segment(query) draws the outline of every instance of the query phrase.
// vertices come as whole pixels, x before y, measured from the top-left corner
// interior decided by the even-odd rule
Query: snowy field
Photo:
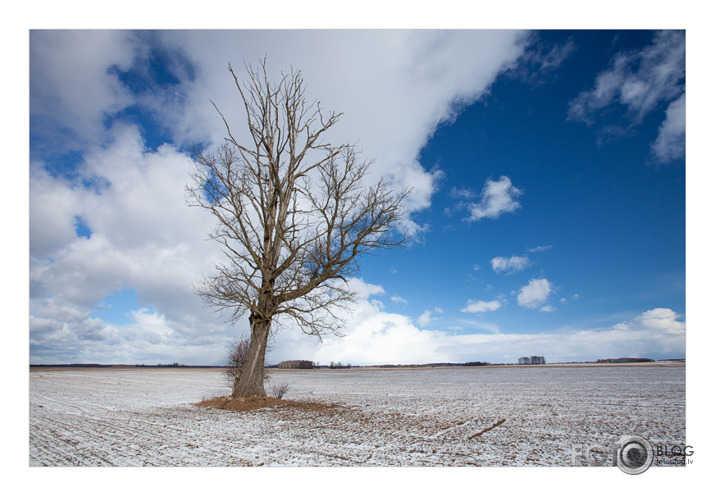
[[[30,373],[30,466],[555,466],[572,467],[572,444],[605,445],[616,442],[624,435],[639,434],[656,444],[685,445],[685,367],[681,365],[652,365],[648,366],[479,367],[473,368],[312,370],[271,370],[272,382],[290,384],[285,399],[338,403],[340,407],[311,411],[279,407],[245,412],[232,412],[197,407],[192,403],[231,392],[219,369],[32,369]]]

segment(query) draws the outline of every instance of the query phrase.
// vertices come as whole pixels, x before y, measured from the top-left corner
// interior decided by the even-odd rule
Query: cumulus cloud
[[[504,257],[496,257],[491,260],[491,264],[494,271],[498,273],[503,272],[514,273],[522,270],[529,266],[531,262],[528,257],[517,256],[513,256],[508,258]]]
[[[505,213],[511,213],[522,207],[516,199],[522,194],[522,190],[515,187],[507,176],[501,176],[497,182],[491,179],[487,180],[481,193],[479,202],[474,202],[468,203],[464,206],[469,210],[470,214],[467,220],[472,221],[478,221],[484,218],[494,219]]]
[[[685,324],[673,309],[654,308],[632,318],[605,327],[567,330],[556,333],[501,333],[487,323],[471,325],[449,326],[450,331],[420,328],[434,322],[432,316],[444,313],[436,307],[415,324],[406,316],[386,311],[371,297],[385,293],[383,288],[359,279],[348,279],[348,285],[359,294],[358,301],[341,315],[345,320],[344,337],[328,335],[321,341],[301,333],[293,325],[279,326],[268,357],[269,364],[288,359],[307,359],[326,364],[332,361],[356,364],[400,364],[484,360],[493,363],[515,363],[518,357],[533,354],[544,355],[548,362],[591,360],[609,357],[681,358],[685,356]],[[130,322],[123,325],[108,324],[97,318],[88,317],[82,307],[56,304],[52,299],[34,300],[30,325],[31,360],[35,363],[46,362],[46,357],[52,357],[54,362],[96,361],[110,363],[154,363],[158,362],[220,363],[231,338],[221,326],[208,320],[173,319],[158,310],[140,308],[132,312]],[[499,302],[471,302],[467,305],[483,311],[496,308]],[[464,333],[465,327],[487,329],[488,333]]]
[[[151,299],[162,301],[162,295],[174,293],[177,289],[190,294],[192,280],[203,271],[210,268],[214,250],[206,240],[207,227],[211,221],[205,212],[185,207],[184,188],[193,165],[186,156],[168,145],[147,153],[136,127],[123,127],[114,131],[111,145],[88,152],[78,178],[71,186],[61,177],[53,183],[60,186],[57,199],[42,195],[51,180],[41,172],[38,180],[31,183],[31,224],[32,228],[31,255],[37,274],[36,281],[52,288],[50,293],[76,303],[90,304],[127,284],[152,294]],[[80,217],[91,233],[89,237],[78,236],[73,227],[75,217]],[[62,231],[44,229],[48,216],[51,220],[60,216]]]
[[[460,311],[470,313],[478,313],[476,314],[492,311],[496,311],[501,307],[501,303],[497,300],[488,301],[476,300],[469,300],[467,305]]]
[[[334,142],[358,143],[365,157],[375,159],[374,172],[388,176],[398,186],[408,186],[413,189],[405,207],[412,211],[428,207],[440,176],[438,172],[425,170],[417,160],[420,148],[441,122],[452,120],[463,106],[486,94],[497,75],[515,62],[525,49],[526,34],[516,31],[410,31],[406,30],[352,31],[219,31],[169,32],[161,34],[163,44],[181,49],[196,67],[197,79],[191,82],[183,113],[174,113],[165,121],[172,122],[176,135],[190,140],[198,136],[215,143],[225,136],[224,125],[207,102],[213,99],[232,123],[243,123],[241,106],[236,105],[236,91],[226,67],[230,60],[239,71],[243,60],[253,63],[268,54],[269,71],[276,76],[291,66],[301,69],[307,83],[308,99],[320,99],[322,107],[344,113],[340,124],[333,129],[330,138]],[[245,136],[241,125],[235,125],[238,138]],[[490,50],[473,50],[488,45]]]
[[[541,279],[531,279],[528,284],[520,289],[517,298],[518,305],[531,309],[535,309],[541,307],[543,311],[550,311],[554,308],[541,306],[547,301],[549,296],[554,290],[552,283],[544,278]],[[545,307],[548,310],[543,310]]]
[[[104,30],[95,31],[83,30],[54,31],[34,30],[30,35],[30,101],[32,146],[35,151],[54,154],[83,149],[85,145],[101,143],[104,137],[103,118],[131,105],[133,101],[131,93],[121,82],[112,68],[129,68],[138,48],[135,39],[129,32]]]
[[[75,320],[68,320],[30,316],[30,363],[121,363],[134,364],[139,363],[154,364],[159,363],[220,364],[231,338],[220,325],[207,321],[200,323],[187,319],[175,321],[160,313],[146,308],[141,308],[132,312],[132,321],[126,324],[118,325],[104,322],[99,318],[86,317]]]
[[[651,147],[652,156],[660,163],[666,163],[685,158],[685,125],[686,121],[685,104],[685,93],[682,96],[670,104],[666,112],[666,118],[660,126],[658,131],[658,135],[656,140]]]
[[[342,336],[324,335],[321,341],[301,333],[293,326],[285,326],[278,332],[276,342],[272,345],[268,361],[272,363],[297,357],[326,364],[332,361],[357,364],[417,363],[439,362],[448,358],[447,354],[439,350],[441,338],[445,336],[446,332],[420,329],[405,315],[383,311],[380,305],[366,298],[360,298],[354,305],[339,312],[338,316],[345,322],[345,326],[341,331]],[[359,279],[349,279],[348,284],[351,289],[365,282]],[[434,313],[439,313],[436,308]]]
[[[569,118],[573,120],[591,122],[597,112],[615,103],[625,106],[635,122],[639,123],[646,114],[652,111],[659,102],[671,100],[680,96],[683,90],[685,70],[685,33],[681,31],[664,31],[656,34],[652,43],[640,51],[619,53],[613,58],[609,69],[598,75],[593,89],[585,91],[572,101],[569,108]]]
[[[515,363],[520,356],[543,355],[548,362],[584,361],[617,357],[683,358],[685,354],[685,324],[673,310],[666,308],[654,308],[628,320],[597,328],[565,330],[557,333],[464,333],[464,326],[453,327],[452,332],[420,329],[403,316],[397,314],[381,312],[378,306],[362,301],[347,325],[345,338],[327,338],[320,343],[294,333],[282,335],[271,355],[272,362],[300,357],[326,363],[332,361],[356,364],[455,362],[483,360],[493,363]],[[460,334],[453,333],[456,328]]]
[[[608,134],[623,134],[628,129],[641,123],[646,115],[652,112],[663,102],[671,102],[666,120],[661,126],[658,139],[653,145],[653,154],[661,163],[682,157],[681,147],[684,147],[684,100],[680,102],[684,95],[685,61],[685,31],[663,31],[656,34],[651,44],[639,51],[623,52],[614,55],[609,68],[598,75],[592,89],[583,92],[570,102],[568,113],[569,120],[594,124],[599,117],[606,113],[623,111],[621,116],[626,124],[605,126],[602,131]]]
[[[384,294],[385,290],[382,286],[368,283],[363,280],[359,278],[352,278],[348,280],[350,291],[356,294],[358,298],[368,299],[372,296]]]
[[[417,323],[420,327],[424,327],[428,325],[432,320],[432,312],[429,310],[425,310],[417,319]]]
[[[180,356],[190,363],[214,363],[204,361],[210,353],[191,348],[202,341],[212,353],[224,346],[225,337],[199,337],[208,329],[225,331],[211,311],[203,306],[193,291],[193,283],[204,273],[208,273],[216,256],[215,248],[207,240],[207,227],[213,221],[202,211],[185,207],[184,187],[193,164],[184,154],[167,145],[153,152],[146,151],[138,130],[131,126],[121,126],[111,131],[111,142],[105,147],[91,147],[73,179],[50,175],[39,163],[32,164],[30,191],[30,226],[31,349],[34,361],[53,362],[148,360],[151,352],[158,359],[176,361]],[[141,305],[149,305],[160,310],[133,312],[130,326],[116,326],[91,315],[102,301],[112,294],[129,288],[136,290]],[[164,347],[146,346],[140,329],[159,329],[158,322],[165,323],[163,329],[175,329],[176,333],[162,332]],[[87,232],[80,236],[76,220],[80,218]],[[157,334],[151,331],[145,339]]]
[[[418,317],[416,321],[419,326],[423,328],[430,324],[435,319],[434,314],[443,314],[443,309],[439,307],[436,307],[432,310],[426,310]]]
[[[34,162],[30,167],[30,253],[39,258],[44,258],[49,256],[66,245],[74,241],[76,236],[75,219],[81,208],[81,203],[76,193],[75,188],[71,181],[61,177],[53,177],[40,163]]]

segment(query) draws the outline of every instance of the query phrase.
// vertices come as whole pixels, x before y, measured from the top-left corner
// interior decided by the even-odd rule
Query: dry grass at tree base
[[[253,396],[246,398],[227,396],[223,396],[204,400],[196,404],[198,406],[226,410],[244,412],[264,408],[286,408],[313,411],[318,411],[339,408],[341,405],[299,401],[285,400],[269,396],[263,397]]]

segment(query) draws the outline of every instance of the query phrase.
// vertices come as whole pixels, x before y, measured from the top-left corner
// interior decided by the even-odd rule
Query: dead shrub
[[[279,399],[282,399],[289,389],[289,385],[286,383],[277,383],[275,384],[271,383],[269,387],[272,395],[273,396]]]
[[[233,387],[235,380],[240,374],[241,368],[245,360],[249,348],[250,340],[248,337],[242,337],[240,338],[235,338],[233,343],[229,346],[225,366],[224,374],[229,386]],[[268,379],[269,377],[268,373],[264,371],[264,381]]]

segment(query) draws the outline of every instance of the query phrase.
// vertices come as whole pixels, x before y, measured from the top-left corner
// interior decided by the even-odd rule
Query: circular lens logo
[[[653,449],[649,441],[640,436],[634,435],[622,437],[619,442],[620,448],[617,454],[617,466],[624,472],[631,475],[635,475],[643,473],[651,466],[654,456]]]

